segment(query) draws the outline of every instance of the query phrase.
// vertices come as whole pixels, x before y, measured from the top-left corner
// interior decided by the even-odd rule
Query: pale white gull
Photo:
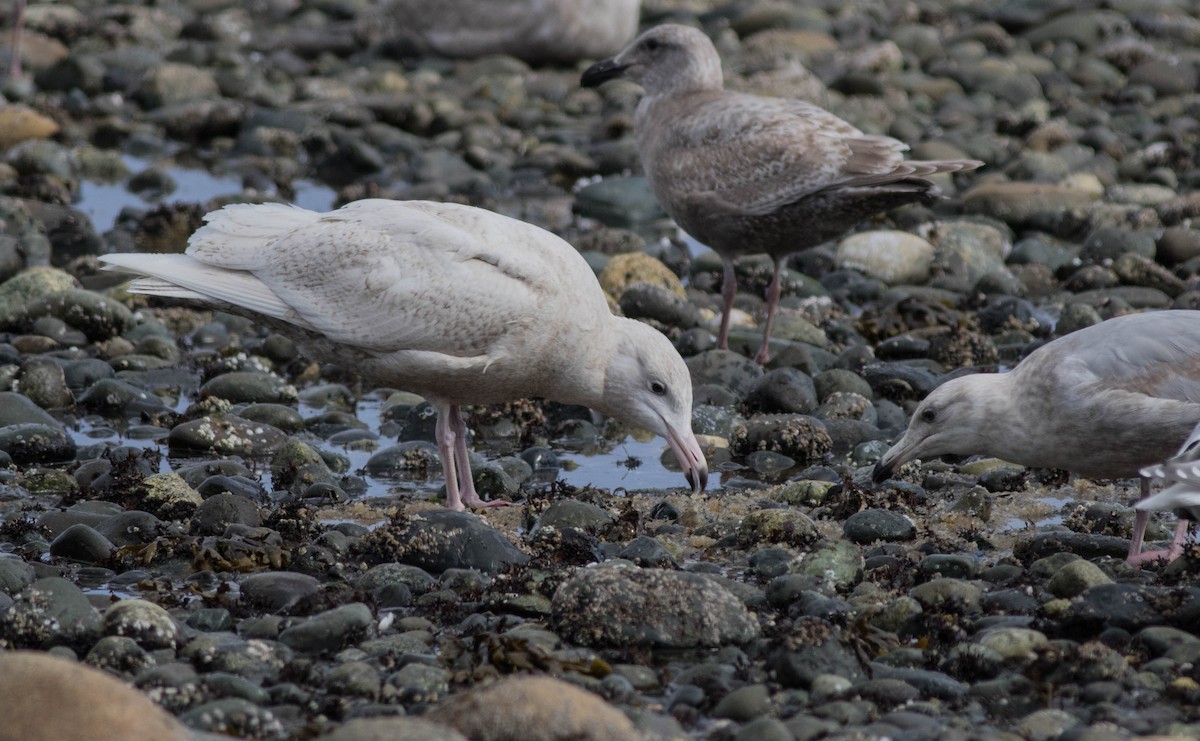
[[[1198,425],[1176,454],[1165,462],[1143,468],[1140,473],[1144,480],[1163,483],[1166,487],[1157,494],[1142,499],[1134,506],[1141,511],[1161,510],[1174,512],[1180,519],[1168,550],[1141,552],[1141,542],[1139,537],[1131,547],[1131,553],[1137,552],[1136,558],[1141,561],[1163,558],[1170,561],[1181,555],[1191,523],[1200,520],[1200,425]]]
[[[918,405],[902,438],[882,456],[874,472],[875,481],[883,481],[908,460],[950,454],[985,454],[1030,467],[1063,469],[1093,479],[1132,478],[1145,466],[1161,461],[1185,442],[1200,422],[1200,311],[1170,310],[1120,316],[1074,332],[1038,348],[1008,373],[972,375],[951,380],[936,388]],[[1148,560],[1140,551],[1149,512],[1138,509],[1130,555],[1131,564]],[[1149,481],[1143,477],[1142,498],[1149,494]]]
[[[803,101],[764,97],[724,90],[720,56],[707,36],[697,29],[668,23],[645,31],[616,56],[593,65],[583,75],[580,84],[591,87],[618,76],[640,84],[646,91],[635,111],[634,128],[640,160],[658,201],[683,230],[721,255],[724,263],[722,320],[717,345],[726,349],[730,312],[737,289],[732,260],[744,254],[768,253],[776,265],[767,296],[768,307],[758,361],[767,362],[772,324],[781,293],[781,271],[787,256],[836,238],[869,216],[904,204],[931,200],[939,194],[929,175],[976,169],[983,164],[975,160],[919,161],[903,159],[907,145],[893,138],[866,134],[829,112]]]
[[[436,437],[445,473],[448,505],[456,509],[499,505],[479,499],[470,474],[466,428],[459,405],[507,401],[532,396],[586,406],[665,437],[694,491],[704,490],[708,468],[691,426],[692,390],[688,368],[666,337],[644,323],[612,315],[595,275],[574,247],[540,228],[481,209],[452,204],[368,199],[323,214],[279,204],[228,206],[205,216],[206,225],[192,235],[185,255],[112,254],[101,259],[117,269],[147,276],[132,282],[130,291],[218,307],[248,316],[296,339],[306,355],[336,363],[376,381],[424,395],[438,410]]]
[[[391,0],[382,4],[365,29],[369,38],[382,34],[412,52],[433,53],[456,58],[474,58],[494,54],[509,54],[533,64],[553,63],[570,64],[582,59],[594,59],[618,52],[636,34],[640,13],[640,0]]]

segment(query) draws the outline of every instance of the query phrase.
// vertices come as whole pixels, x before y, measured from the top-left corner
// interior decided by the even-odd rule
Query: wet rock
[[[617,520],[614,516],[600,507],[590,503],[572,500],[563,500],[551,504],[538,518],[530,532],[531,538],[548,528],[554,528],[558,530],[577,529],[593,534],[602,534]]]
[[[334,651],[358,641],[367,631],[372,624],[372,613],[366,605],[359,603],[351,603],[320,613],[299,624],[288,628],[279,634],[279,641],[292,649],[306,653],[320,653]]]
[[[293,572],[279,571],[251,575],[243,579],[240,584],[243,603],[254,608],[275,613],[285,613],[298,602],[316,593],[320,582],[313,576]]]
[[[635,319],[650,319],[665,325],[687,329],[700,326],[702,322],[698,308],[664,286],[641,282],[631,284],[622,291],[618,303],[623,314],[627,317]]]
[[[891,542],[909,540],[915,537],[916,529],[912,521],[903,514],[889,510],[875,509],[868,509],[851,515],[844,524],[843,531],[847,538],[856,543],[870,543],[878,541]]]
[[[618,254],[610,259],[598,277],[602,288],[613,300],[620,301],[626,290],[635,284],[643,283],[662,288],[674,295],[684,297],[685,293],[679,278],[662,262],[644,253]]]
[[[0,449],[18,464],[69,461],[75,457],[76,447],[75,443],[58,424],[52,425],[33,423],[0,426]]]
[[[742,397],[749,393],[763,372],[762,368],[748,358],[727,350],[709,350],[686,360],[694,386],[713,384],[726,388],[737,397]]]
[[[518,565],[527,562],[529,557],[516,548],[508,539],[477,516],[468,513],[445,510],[432,510],[414,513],[398,523],[375,530],[363,540],[362,550],[376,561],[397,561],[419,567],[429,572],[437,574],[451,568],[475,569],[488,573],[494,573],[512,564]]]
[[[318,737],[322,741],[393,741],[397,739],[408,741],[466,741],[466,737],[447,725],[420,718],[393,716],[383,716],[368,718],[354,718],[325,734]]]
[[[162,607],[147,601],[135,599],[126,599],[113,604],[104,612],[102,630],[106,636],[123,636],[131,638],[144,649],[151,650],[166,648],[173,649],[182,643],[182,632],[168,613]]]
[[[727,590],[701,575],[682,572],[624,568],[589,568],[580,570],[557,589],[552,602],[553,618],[557,628],[567,640],[586,645],[650,646],[682,648],[742,643],[753,639],[759,629],[740,601]]]
[[[101,633],[101,616],[92,606],[79,587],[59,577],[49,577],[36,580],[16,596],[12,605],[4,613],[0,613],[0,634],[15,647],[47,648],[58,645],[81,647],[90,645]]]
[[[238,697],[228,697],[207,702],[188,710],[181,715],[181,720],[191,728],[202,732],[232,736],[277,736],[282,734],[283,729],[281,724],[269,710],[259,707],[249,700]]]
[[[641,176],[608,178],[584,187],[577,193],[573,208],[579,215],[598,220],[610,227],[631,228],[661,218],[665,215],[654,196],[645,178]]]
[[[1057,571],[1046,584],[1046,589],[1057,597],[1068,598],[1078,596],[1096,585],[1111,583],[1111,579],[1096,565],[1083,559],[1079,559],[1066,564]]]
[[[160,108],[164,106],[202,98],[213,98],[219,96],[219,89],[211,74],[204,70],[190,65],[173,63],[165,63],[151,68],[139,83],[134,94],[136,99],[145,107],[149,109]]]
[[[75,399],[67,386],[62,366],[50,360],[30,360],[23,364],[17,376],[17,387],[21,393],[43,409],[54,409],[70,406]]]
[[[201,495],[176,473],[164,473],[147,476],[141,483],[140,488],[142,495],[141,506],[156,513],[165,519],[182,519],[194,515],[203,502]]]
[[[806,617],[797,621],[787,636],[775,646],[767,660],[767,664],[775,673],[782,686],[796,688],[810,688],[818,677],[830,675],[844,678],[852,682],[863,676],[862,664],[853,653],[837,639],[837,632],[830,624],[818,618]]]
[[[144,414],[151,415],[160,414],[167,411],[166,404],[157,396],[130,383],[113,378],[101,378],[90,385],[78,398],[79,405],[84,409],[108,416],[134,416]]]
[[[54,268],[39,266],[30,268],[0,285],[0,323],[6,324],[13,323],[24,312],[26,305],[49,296],[73,290],[77,285],[75,279],[67,273]]]
[[[57,420],[24,395],[8,391],[0,392],[0,427],[27,424],[35,424],[54,427],[59,425]]]
[[[562,680],[546,677],[514,677],[453,697],[432,710],[427,716],[432,721],[451,726],[466,736],[481,741],[501,741],[520,737],[529,741],[624,741],[638,736],[630,720],[620,711],[593,694]],[[506,708],[504,713],[494,712],[497,707]]]
[[[743,405],[750,411],[761,411],[771,413],[800,414],[810,414],[817,406],[817,391],[811,378],[795,368],[786,367],[774,369],[759,377],[750,388],[743,401]]]
[[[171,431],[167,439],[172,448],[187,450],[206,450],[225,455],[239,454],[253,456],[263,456],[274,452],[286,442],[286,434],[266,424],[252,422],[233,415],[213,415],[177,425]]]
[[[201,399],[213,396],[235,403],[256,404],[292,404],[298,402],[298,393],[295,387],[273,374],[240,371],[222,374],[205,383],[200,389]]]
[[[24,329],[32,326],[35,320],[42,317],[54,317],[85,333],[90,340],[104,340],[122,334],[132,326],[132,313],[125,305],[109,297],[86,290],[68,290],[32,300],[19,310],[8,324]]]
[[[801,463],[820,460],[832,450],[833,442],[823,424],[814,418],[798,414],[772,414],[759,416],[734,426],[730,440],[731,446],[736,454],[745,455],[756,450],[768,450],[785,455]]]
[[[838,244],[834,263],[840,268],[857,270],[868,276],[892,285],[901,284],[920,284],[929,280],[935,247],[926,240],[914,234],[900,231],[881,230],[860,232],[846,237]]]
[[[797,546],[810,545],[819,538],[819,532],[814,522],[804,513],[789,509],[766,509],[746,514],[738,526],[737,535],[738,541],[745,544],[764,543],[779,543]]]
[[[116,549],[110,541],[93,528],[85,524],[80,523],[71,526],[58,535],[50,545],[50,554],[65,559],[87,563],[106,563]]]
[[[191,519],[193,532],[204,535],[218,535],[225,532],[229,525],[234,524],[258,527],[262,522],[258,507],[252,500],[223,491],[204,500],[196,509]]]

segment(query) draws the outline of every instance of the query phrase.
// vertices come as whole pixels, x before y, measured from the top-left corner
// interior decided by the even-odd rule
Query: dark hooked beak
[[[595,87],[606,81],[620,77],[628,65],[617,64],[614,59],[607,59],[591,65],[581,76],[581,86],[586,87]]]
[[[872,476],[872,483],[879,484],[889,479],[894,471],[893,466],[885,463],[882,458],[877,464],[874,469]]]

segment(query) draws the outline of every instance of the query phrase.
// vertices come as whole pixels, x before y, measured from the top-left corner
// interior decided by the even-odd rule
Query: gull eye
[[[661,46],[661,43],[656,39],[652,38],[646,40],[643,44],[643,46],[647,51],[654,52],[658,50]]]
[[[666,388],[665,384],[659,381],[652,381],[650,385],[650,389],[653,394],[661,396],[666,394]]]
[[[921,412],[920,417],[924,422],[931,423],[935,421],[937,417],[936,412],[932,409],[927,409]]]

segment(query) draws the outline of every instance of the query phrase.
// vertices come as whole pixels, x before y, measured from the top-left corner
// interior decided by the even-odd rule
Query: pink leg
[[[456,468],[456,445],[454,427],[451,418],[460,419],[458,405],[439,405],[437,411],[438,415],[435,430],[436,443],[443,463],[444,476],[447,493],[447,507],[460,512],[465,509],[460,497],[458,475]]]
[[[722,286],[723,310],[717,345],[718,349],[728,349],[728,333],[730,322],[730,317],[736,292],[736,277],[732,260],[724,257],[723,262],[724,268]]]
[[[1186,543],[1190,525],[1189,521],[1181,518],[1176,527],[1170,548],[1142,552],[1144,536],[1148,523],[1150,513],[1139,509],[1136,515],[1133,535],[1127,560],[1128,565],[1138,567],[1145,563],[1160,560],[1171,561],[1180,556]],[[1141,479],[1141,500],[1149,495],[1149,480]]]
[[[479,497],[474,485],[470,469],[469,455],[466,444],[467,430],[458,405],[438,405],[438,417],[435,429],[436,442],[442,459],[447,493],[447,506],[457,511],[463,511],[467,505],[476,508],[486,508],[506,506],[511,503],[505,500],[484,501]]]
[[[10,67],[10,76],[13,78],[20,78],[22,74],[21,55],[21,44],[24,22],[25,0],[16,0],[14,8],[14,25],[12,35],[12,55]]]
[[[1182,555],[1183,549],[1187,542],[1191,523],[1189,520],[1181,518],[1177,524],[1170,548],[1168,554],[1168,561],[1172,561]]]
[[[450,410],[450,421],[455,439],[454,452],[457,468],[461,479],[459,489],[462,503],[473,508],[490,508],[507,506],[511,504],[508,500],[501,499],[485,501],[480,498],[475,488],[471,472],[469,454],[466,443],[468,434],[467,428],[457,405],[451,405]]]
[[[768,311],[765,324],[762,344],[756,357],[756,362],[764,366],[769,360],[769,341],[774,318],[781,293],[781,274],[783,266],[783,258],[779,258],[775,262],[773,278],[767,293]]]

